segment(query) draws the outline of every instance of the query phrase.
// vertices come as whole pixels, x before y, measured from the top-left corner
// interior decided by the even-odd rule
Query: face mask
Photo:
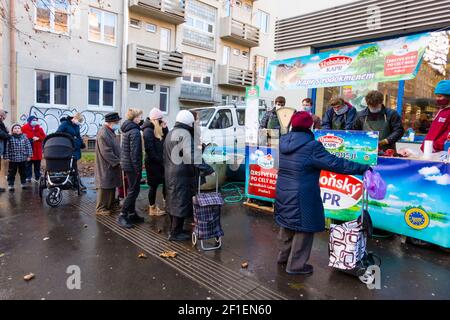
[[[312,107],[310,106],[303,106],[303,110],[307,112],[311,113],[312,109]]]
[[[371,113],[379,113],[381,111],[382,107],[380,106],[381,107],[374,108],[369,106],[369,109]]]
[[[439,106],[444,107],[450,104],[450,100],[446,98],[441,98],[443,99],[438,99],[436,100],[436,104]]]
[[[38,122],[37,121],[33,121],[29,124],[33,127],[34,127],[38,125]]]
[[[337,111],[334,107],[333,109],[336,114],[337,115],[341,115],[346,113],[348,109],[348,107],[347,106],[344,106],[340,107]]]
[[[113,124],[111,127],[112,130],[115,131],[119,130],[120,128],[120,124]]]

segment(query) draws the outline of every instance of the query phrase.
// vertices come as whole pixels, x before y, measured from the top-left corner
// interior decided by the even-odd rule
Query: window
[[[140,29],[141,25],[141,24],[140,20],[136,19],[134,19],[130,18],[130,26],[136,28]]]
[[[129,89],[132,91],[139,91],[140,89],[140,83],[136,82],[130,82],[129,85]]]
[[[234,103],[238,102],[238,96],[232,96],[231,98],[231,102]]]
[[[213,7],[196,0],[190,0],[186,9],[186,23],[183,29],[183,43],[196,46],[213,51],[215,50],[215,31],[214,26],[216,23],[216,19],[217,9]]]
[[[155,92],[155,85],[153,84],[146,84],[145,88],[146,92],[153,93]]]
[[[153,24],[147,23],[146,26],[146,31],[153,33],[156,33],[157,30],[157,26]]]
[[[195,111],[199,114],[200,126],[207,126],[207,125],[209,122],[214,113],[214,109],[212,108],[206,108],[204,109],[195,109]]]
[[[238,109],[240,110],[236,110],[237,114],[238,121],[238,125],[243,126],[245,125],[245,109]]]
[[[35,25],[36,28],[41,30],[48,31],[56,33],[67,34],[69,33],[69,25],[70,7],[69,0],[37,0],[35,6],[36,6]]]
[[[267,58],[260,56],[255,56],[255,63],[257,75],[258,77],[262,77],[264,78],[266,74],[267,62]]]
[[[168,112],[169,104],[169,97],[170,89],[169,87],[161,86],[160,89],[160,101],[159,108],[163,113],[167,113]]]
[[[226,46],[224,46],[223,49],[222,63],[223,65],[227,65],[229,64],[230,52],[230,47]]]
[[[241,55],[240,54],[240,49],[234,48],[233,50],[233,54],[237,56]]]
[[[68,75],[48,72],[44,71],[36,71],[36,104],[39,104],[49,106],[68,106]]]
[[[248,58],[248,51],[243,50],[241,53],[241,54],[244,58]]]
[[[112,109],[114,106],[114,100],[115,82],[111,80],[89,78],[88,83],[88,105],[92,107]]]
[[[212,88],[212,84],[214,65],[214,61],[200,57],[185,55],[184,59],[183,78],[183,82],[190,82],[199,85],[207,86]]]
[[[86,142],[88,142],[87,149],[90,151],[95,151],[96,144],[96,140],[94,139],[90,139]]]
[[[116,33],[117,15],[112,13],[97,9],[93,8],[90,8],[89,19],[89,40],[106,44],[115,45],[116,43]]]
[[[228,96],[226,95],[222,95],[221,97],[221,101],[223,105],[226,105],[228,102]]]
[[[222,109],[224,110],[219,110],[215,115],[211,123],[210,128],[211,129],[226,129],[233,126],[232,112],[228,109]]]
[[[256,24],[260,29],[261,32],[268,33],[269,31],[269,22],[270,18],[269,14],[264,12],[260,10],[257,11],[256,17],[257,21]]]
[[[225,12],[225,16],[228,17],[231,15],[231,0],[225,0],[224,5]]]

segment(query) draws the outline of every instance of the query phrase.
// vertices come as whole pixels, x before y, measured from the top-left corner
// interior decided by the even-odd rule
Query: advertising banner
[[[343,86],[369,82],[373,83],[414,79],[419,69],[422,58],[431,38],[430,33],[422,33],[389,40],[380,41],[362,45],[349,47],[310,55],[274,61],[270,63],[265,82],[265,90],[293,90],[303,88],[313,88]]]
[[[267,201],[274,202],[275,198],[276,185],[278,170],[277,156],[276,152],[278,152],[276,148],[246,146],[246,153],[247,158],[246,165],[246,183],[245,190],[248,197]]]

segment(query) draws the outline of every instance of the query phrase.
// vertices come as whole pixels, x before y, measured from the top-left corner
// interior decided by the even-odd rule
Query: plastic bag
[[[371,198],[377,200],[381,200],[385,198],[387,188],[386,184],[379,173],[374,171],[368,170],[364,175],[364,180],[363,178],[364,185],[368,193]]]

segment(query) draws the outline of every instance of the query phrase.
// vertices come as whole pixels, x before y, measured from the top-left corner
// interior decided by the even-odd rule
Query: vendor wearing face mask
[[[368,107],[358,113],[355,122],[353,126],[353,130],[374,131],[379,131],[379,150],[384,151],[389,149],[396,150],[396,142],[400,140],[404,133],[404,129],[402,123],[400,115],[394,110],[387,108],[383,105],[384,96],[381,92],[374,90],[368,93],[365,98]]]
[[[284,107],[286,103],[286,99],[282,96],[278,96],[275,100],[275,107],[271,109],[266,111],[262,120],[261,119],[260,129],[280,129],[280,123],[278,118],[277,111],[279,108]]]
[[[354,120],[356,115],[356,110],[350,103],[346,102],[343,98],[339,97],[333,97],[330,102],[331,107],[327,110],[323,118],[322,123],[322,129],[333,130],[351,130],[353,125]]]
[[[433,140],[433,151],[435,152],[444,151],[444,145],[450,133],[450,80],[443,80],[438,83],[435,89],[436,103],[440,108],[434,119],[432,123],[429,131],[426,136],[425,140]],[[421,148],[423,151],[423,144]]]
[[[299,107],[299,111],[305,111],[309,113],[312,116],[313,120],[313,129],[321,129],[321,118],[316,115],[312,113],[312,99],[310,98],[306,98],[302,100],[302,104],[300,108]]]

